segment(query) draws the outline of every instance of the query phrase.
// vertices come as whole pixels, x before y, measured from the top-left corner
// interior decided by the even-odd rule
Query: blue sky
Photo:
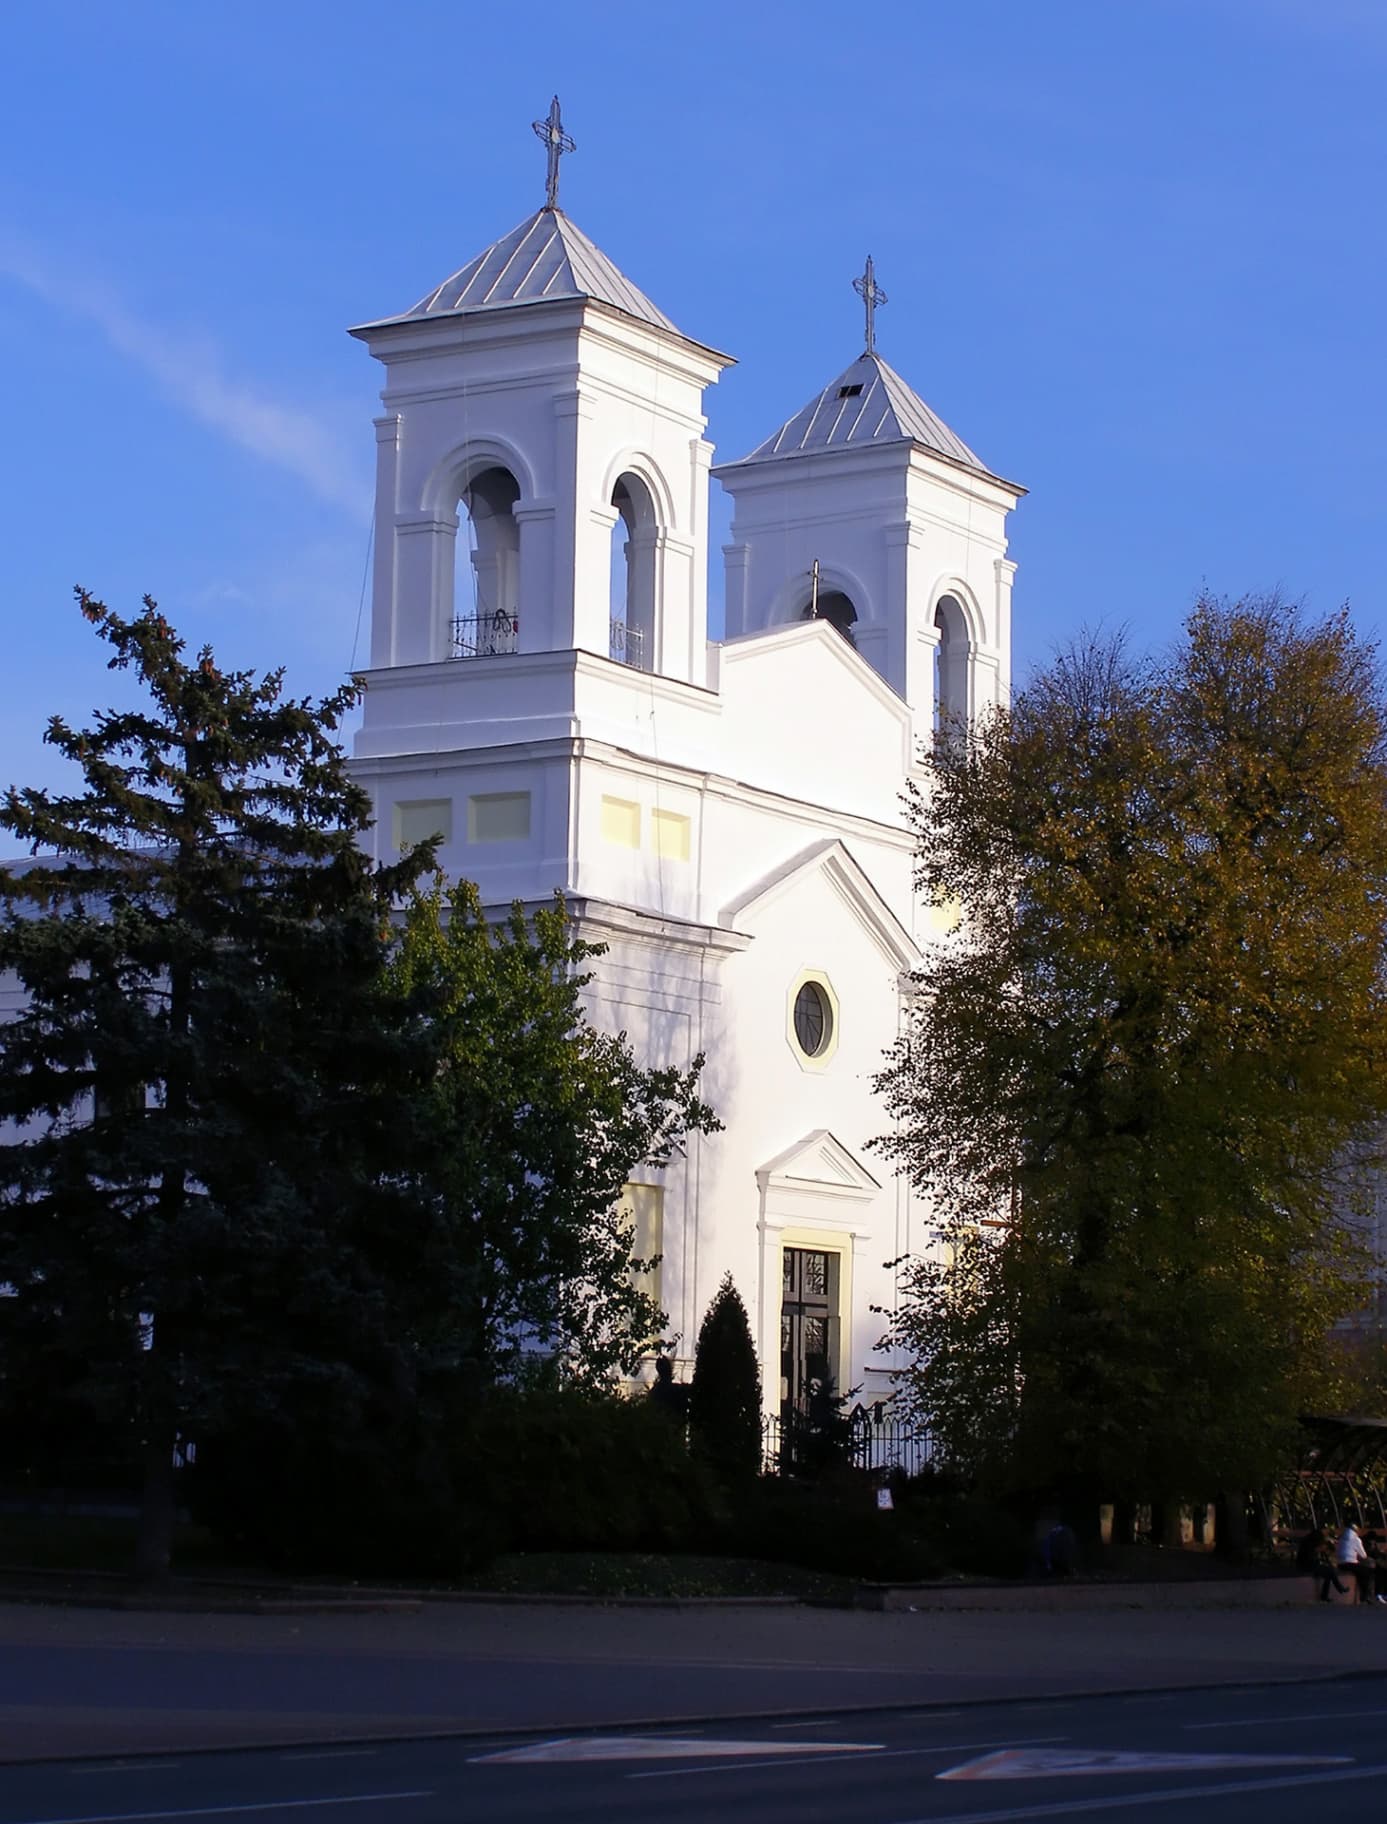
[[[563,202],[575,219],[682,328],[739,360],[707,399],[719,456],[742,455],[843,367],[859,349],[860,310],[849,284],[869,250],[891,301],[878,320],[881,351],[992,468],[1032,490],[1013,520],[1017,662],[1023,673],[1084,624],[1127,624],[1141,645],[1168,640],[1201,585],[1230,594],[1276,586],[1325,610],[1349,600],[1362,627],[1379,632],[1387,378],[1383,359],[1386,0],[883,0],[857,10],[819,1],[478,5],[129,0],[127,6],[48,0],[6,19],[6,106],[0,122],[0,306],[8,411],[0,550],[0,785],[60,776],[39,738],[50,711],[81,719],[120,691],[69,598],[79,580],[124,609],[149,590],[194,643],[210,639],[226,662],[287,666],[295,689],[329,689],[353,662],[368,528],[377,370],[345,326],[404,308],[543,201],[543,154],[529,130],[556,88],[580,151],[564,163]]]

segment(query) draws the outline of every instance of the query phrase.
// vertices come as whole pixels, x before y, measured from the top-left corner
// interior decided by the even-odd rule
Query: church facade
[[[652,1064],[707,1059],[702,1089],[726,1126],[627,1191],[641,1254],[661,1254],[656,1290],[685,1364],[719,1279],[730,1270],[751,1315],[768,1409],[802,1401],[816,1378],[870,1400],[888,1393],[890,1361],[874,1349],[893,1298],[892,1260],[925,1244],[928,1212],[867,1145],[885,1123],[871,1080],[899,1027],[910,975],[939,918],[912,893],[912,849],[900,797],[940,714],[974,714],[1009,691],[1011,588],[1006,519],[1023,490],[995,476],[875,352],[872,310],[884,298],[866,272],[867,348],[750,454],[714,467],[705,396],[730,359],[678,329],[557,207],[558,112],[552,114],[547,205],[475,257],[408,311],[352,330],[382,366],[369,673],[353,771],[372,796],[379,858],[433,833],[447,874],[475,880],[487,905],[538,904],[562,889],[581,935],[606,946],[590,990],[591,1012]],[[734,502],[725,563],[726,637],[708,639],[709,497],[714,479]]]

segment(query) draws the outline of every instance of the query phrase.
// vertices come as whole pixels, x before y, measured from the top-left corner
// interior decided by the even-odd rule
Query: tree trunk
[[[143,1446],[143,1491],[136,1551],[136,1575],[141,1582],[152,1583],[165,1580],[170,1574],[175,1511],[174,1438],[161,1427],[156,1429]]]
[[[1217,1499],[1216,1544],[1220,1555],[1236,1562],[1244,1562],[1249,1554],[1249,1534],[1246,1496],[1243,1491],[1221,1491]]]
[[[1132,1500],[1124,1499],[1115,1502],[1113,1506],[1111,1541],[1114,1546],[1128,1546],[1135,1542],[1137,1517],[1136,1505]]]

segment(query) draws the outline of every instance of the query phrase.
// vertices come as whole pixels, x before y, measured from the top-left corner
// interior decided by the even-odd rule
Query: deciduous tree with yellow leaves
[[[885,1343],[908,1354],[902,1389],[954,1464],[995,1487],[1060,1489],[1077,1502],[1156,1500],[1254,1487],[1278,1463],[1304,1407],[1333,1396],[1330,1328],[1362,1303],[1370,1264],[1353,1219],[1387,1096],[1387,716],[1375,656],[1343,612],[1320,619],[1273,598],[1197,603],[1174,650],[1158,662],[1134,663],[1119,642],[1090,639],[1057,659],[1003,715],[938,743],[913,801],[919,890],[960,910],[958,929],[929,952],[903,1034],[878,1081],[894,1125],[881,1144],[933,1203],[938,1247],[901,1265],[900,1296]]]

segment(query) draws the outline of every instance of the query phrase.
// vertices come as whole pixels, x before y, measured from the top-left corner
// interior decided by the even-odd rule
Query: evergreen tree
[[[141,688],[139,706],[100,714],[86,731],[52,718],[45,737],[81,775],[77,791],[9,790],[0,821],[35,857],[0,871],[0,973],[13,972],[25,999],[0,1032],[0,1251],[11,1296],[0,1299],[0,1370],[9,1388],[51,1376],[140,1443],[145,1471],[139,1569],[157,1575],[170,1559],[174,1445],[305,1380],[379,1378],[398,1371],[399,1334],[412,1297],[429,1299],[414,1271],[419,1219],[390,1169],[404,1140],[402,1092],[423,1058],[385,976],[391,902],[431,860],[427,846],[376,872],[359,847],[370,803],[348,776],[334,733],[360,694],[355,682],[320,702],[285,698],[281,676],[222,671],[206,648],[193,661],[152,600],[129,621],[79,590],[79,609]]]
[[[714,1132],[721,1124],[696,1093],[702,1057],[686,1068],[647,1068],[637,1061],[625,1036],[596,1030],[583,1006],[589,964],[604,948],[576,938],[561,898],[529,914],[518,904],[499,922],[485,919],[476,888],[466,882],[413,897],[392,972],[399,993],[426,1009],[437,1066],[418,1098],[409,1181],[413,1197],[429,1214],[430,1252],[422,1267],[440,1295],[440,1322],[430,1348],[439,1365],[465,1366],[481,1385],[492,1384],[538,1354],[551,1356],[564,1378],[600,1385],[619,1368],[631,1369],[663,1327],[665,1315],[638,1285],[639,1271],[656,1263],[633,1260],[635,1240],[620,1207],[621,1190],[639,1168],[665,1166],[690,1132]]]
[[[1067,1488],[1091,1512],[1096,1500],[1159,1500],[1256,1486],[1292,1440],[1297,1413],[1324,1398],[1329,1328],[1363,1301],[1365,1261],[1354,1234],[1352,1202],[1387,1096],[1387,718],[1373,656],[1342,614],[1318,623],[1276,600],[1199,604],[1169,660],[1142,667],[1101,642],[1067,653],[991,724],[937,747],[914,805],[920,891],[959,913],[958,929],[922,965],[912,1017],[879,1082],[898,1127],[884,1145],[932,1200],[945,1249],[906,1266],[889,1341],[913,1359],[902,1387],[954,1463],[1002,1484]]]
[[[759,1368],[745,1307],[729,1271],[723,1279],[704,1318],[697,1341],[689,1405],[690,1430],[695,1446],[726,1482],[733,1484],[754,1478],[760,1470],[762,1451],[761,1396]]]

